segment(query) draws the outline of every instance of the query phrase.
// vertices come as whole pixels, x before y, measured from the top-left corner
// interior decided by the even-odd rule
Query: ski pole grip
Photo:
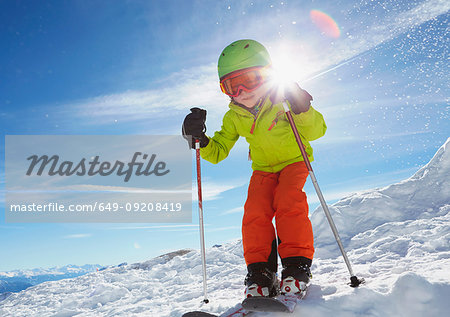
[[[200,141],[202,137],[202,134],[204,134],[206,131],[206,126],[205,124],[207,112],[205,109],[203,109],[196,107],[194,107],[190,109],[191,113],[196,115],[196,116],[202,124],[202,133],[201,135],[193,135],[194,139]]]

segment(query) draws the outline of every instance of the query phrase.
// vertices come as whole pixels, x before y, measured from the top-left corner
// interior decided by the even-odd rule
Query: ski
[[[194,312],[189,312],[182,315],[182,317],[216,317],[219,315],[216,315],[200,311],[192,311]]]
[[[280,295],[272,298],[268,297],[252,297],[245,299],[242,303],[243,309],[254,312],[281,312],[292,313],[294,310],[300,297],[293,295]]]
[[[197,311],[185,313],[182,317],[245,317],[253,315],[256,312],[280,312],[293,313],[298,302],[305,297],[307,290],[304,290],[301,295],[279,295],[275,297],[250,297],[243,300],[244,301],[220,315],[216,315],[205,312]]]
[[[199,311],[195,311],[186,313],[181,316],[184,317],[245,317],[249,316],[253,313],[252,312],[245,309],[243,307],[241,303],[240,303],[235,306],[229,309],[223,313],[219,315],[217,315],[205,312]]]

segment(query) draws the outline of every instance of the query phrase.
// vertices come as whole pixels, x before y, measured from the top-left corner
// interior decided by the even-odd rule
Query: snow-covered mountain
[[[25,289],[31,286],[39,284],[43,282],[59,280],[67,278],[72,278],[96,271],[103,267],[100,265],[94,265],[89,264],[81,266],[73,265],[68,265],[60,267],[44,268],[38,268],[27,270],[17,270],[4,272],[0,272],[0,293],[11,292],[17,292]]]
[[[315,230],[317,255],[312,268],[313,278],[309,293],[291,316],[442,316],[447,316],[450,309],[450,242],[450,138],[439,150],[430,162],[409,179],[387,187],[359,192],[344,198],[330,208],[357,276],[366,278],[366,283],[356,289],[348,287],[349,275],[322,211],[319,207],[311,216]],[[203,310],[216,313],[220,313],[235,305],[243,296],[243,279],[246,273],[240,240],[207,249],[208,292],[209,304],[200,304],[203,298],[200,254],[196,251],[182,250],[146,262],[111,268],[75,278],[43,283],[12,295],[0,302],[0,316],[180,316],[188,310]],[[282,314],[273,314],[269,316],[285,316]]]
[[[379,189],[372,189],[355,193],[344,198],[330,207],[330,211],[339,230],[342,240],[347,243],[356,236],[389,222],[406,222],[411,220],[428,219],[445,214],[450,202],[450,137],[445,144],[440,148],[430,162],[419,170],[411,177],[401,182]],[[315,234],[315,243],[319,253],[321,249],[325,251],[329,250],[328,246],[337,249],[335,240],[321,207],[319,207],[312,214],[311,218]]]

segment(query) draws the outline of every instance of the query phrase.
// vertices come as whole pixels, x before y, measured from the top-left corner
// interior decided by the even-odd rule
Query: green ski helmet
[[[218,61],[218,74],[220,79],[226,75],[237,70],[259,66],[267,66],[271,64],[271,59],[269,53],[263,45],[256,41],[248,39],[234,41],[224,49],[221,54]]]

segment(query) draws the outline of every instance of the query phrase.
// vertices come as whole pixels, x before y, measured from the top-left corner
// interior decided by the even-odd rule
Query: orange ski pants
[[[259,262],[267,262],[272,250],[272,244],[275,238],[275,231],[272,221],[275,216],[276,232],[279,238],[278,253],[282,259],[301,256],[312,260],[314,252],[312,226],[308,216],[308,209],[307,198],[303,188],[309,174],[305,164],[302,160],[287,166],[278,173],[274,173],[259,171],[254,171],[250,181],[247,200],[244,207],[244,214],[242,228],[244,255],[247,266]]]

